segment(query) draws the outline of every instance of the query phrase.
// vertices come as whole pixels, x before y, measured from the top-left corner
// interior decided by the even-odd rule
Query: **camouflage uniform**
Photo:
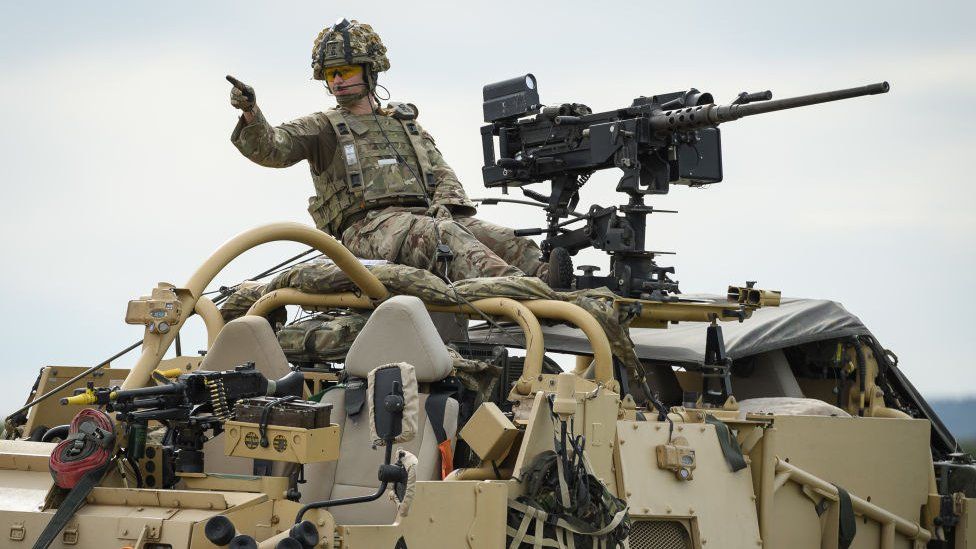
[[[352,114],[346,107],[360,105],[374,93],[378,74],[391,68],[384,44],[369,24],[344,19],[322,30],[312,47],[312,78],[329,82],[328,72],[341,67],[362,66],[362,90],[335,96],[340,106],[272,128],[257,107],[253,89],[232,77],[231,104],[254,117],[249,125],[243,116],[232,134],[232,141],[244,155],[260,165],[279,168],[308,160],[316,193],[309,201],[309,211],[319,228],[339,238],[354,253],[362,258],[381,259],[424,269],[433,269],[439,242],[448,245],[454,255],[445,274],[453,280],[484,276],[534,275],[545,277],[549,266],[541,262],[539,247],[529,239],[516,237],[512,230],[471,218],[476,211],[451,168],[447,165],[431,137],[416,122],[416,107],[396,103],[370,114]]]
[[[409,106],[402,105],[378,111],[375,115],[353,115],[341,107],[307,116],[273,128],[256,108],[254,123],[246,124],[242,116],[232,135],[232,142],[246,157],[263,166],[281,168],[308,160],[316,193],[309,201],[309,210],[318,227],[337,236],[358,257],[380,259],[426,269],[434,268],[438,240],[450,247],[454,255],[447,272],[448,278],[455,280],[484,276],[504,276],[526,274],[545,278],[549,266],[541,261],[539,247],[529,239],[515,236],[513,230],[470,217],[476,212],[454,172],[445,161],[430,135],[415,122],[415,111]],[[431,206],[444,206],[452,215],[432,217],[425,214]]]

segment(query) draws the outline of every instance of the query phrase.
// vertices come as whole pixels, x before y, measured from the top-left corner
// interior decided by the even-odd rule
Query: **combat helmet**
[[[390,62],[386,55],[387,50],[379,36],[370,25],[343,18],[333,25],[322,30],[314,41],[312,55],[313,78],[317,80],[325,80],[325,69],[329,67],[361,64],[367,66],[371,82],[375,83],[376,74],[390,69]]]

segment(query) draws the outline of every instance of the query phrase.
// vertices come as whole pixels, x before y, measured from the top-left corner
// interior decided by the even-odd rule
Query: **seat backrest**
[[[755,355],[752,359],[754,366],[748,376],[738,375],[733,367],[732,385],[735,396],[739,401],[756,398],[782,397],[803,398],[803,393],[786,357],[781,349]]]
[[[427,383],[444,379],[451,371],[453,362],[421,300],[412,296],[395,296],[377,307],[352,344],[345,360],[345,370],[348,375],[365,379],[369,372],[378,366],[398,362],[406,362],[414,366],[418,382]]]
[[[247,362],[254,362],[257,370],[269,379],[278,379],[290,372],[287,360],[269,323],[264,317],[246,316],[228,322],[222,329],[201,363],[200,369],[206,371],[225,371]],[[204,446],[204,460],[206,472],[232,474],[251,475],[253,471],[253,459],[226,456],[224,452],[223,433],[207,441]],[[274,465],[276,471],[284,468]]]
[[[424,384],[442,380],[450,374],[453,362],[421,301],[415,297],[399,296],[386,301],[376,309],[350,348],[345,365],[348,376],[365,379],[371,369],[393,362],[407,362],[414,366],[418,382]],[[378,488],[377,471],[383,460],[383,448],[373,448],[370,438],[369,412],[365,408],[351,416],[346,413],[346,389],[339,387],[325,392],[322,401],[333,404],[331,420],[341,426],[340,459],[336,462],[310,464],[305,467],[306,483],[300,486],[304,503],[372,494]],[[417,480],[440,480],[440,457],[437,440],[425,409],[428,394],[421,393],[417,435],[412,441],[396,445],[418,456]],[[396,505],[388,498],[382,497],[373,502],[336,507],[330,509],[339,524],[389,524],[395,519]],[[455,399],[447,399],[443,428],[451,440],[455,439],[459,406]]]
[[[254,362],[257,370],[270,379],[277,379],[287,374],[290,370],[288,362],[269,323],[265,318],[256,316],[244,316],[227,323],[219,333],[213,345],[208,351],[199,368],[206,371],[225,371],[247,362]]]

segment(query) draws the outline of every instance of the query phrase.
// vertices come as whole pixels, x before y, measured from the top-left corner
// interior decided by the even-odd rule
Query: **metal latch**
[[[77,545],[79,537],[77,525],[73,527],[65,528],[62,534],[62,543],[65,545]]]
[[[26,538],[26,533],[25,528],[23,523],[13,523],[10,528],[9,539],[16,541],[22,541]]]

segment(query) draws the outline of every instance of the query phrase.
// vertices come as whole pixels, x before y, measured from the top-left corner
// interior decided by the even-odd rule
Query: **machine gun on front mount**
[[[605,286],[622,297],[665,301],[679,292],[678,283],[670,278],[674,267],[659,267],[654,260],[655,253],[645,250],[646,216],[658,210],[644,203],[645,195],[666,194],[671,184],[698,186],[720,182],[723,178],[719,124],[748,116],[862,96],[888,92],[888,82],[773,101],[771,92],[743,93],[729,105],[715,105],[711,94],[696,89],[636,98],[630,106],[594,114],[586,105],[571,103],[547,107],[540,103],[535,77],[531,74],[483,86],[485,126],[481,128],[484,159],[483,177],[486,188],[519,186],[527,197],[542,204],[547,213],[546,228],[516,230],[518,236],[545,235],[542,245],[544,261],[561,248],[571,256],[591,246],[611,255],[610,276],[595,276],[596,267],[584,267],[584,275],[574,276],[577,290]],[[605,208],[594,205],[584,214],[575,213],[580,189],[595,171],[616,167],[623,172],[615,190],[629,196],[626,204]],[[548,196],[523,187],[548,180],[552,189]],[[569,229],[567,225],[585,221],[584,227]],[[569,287],[570,280],[561,281],[554,285]]]
[[[242,399],[259,396],[300,397],[305,378],[301,372],[292,372],[277,380],[269,380],[255,368],[254,363],[247,363],[227,371],[196,371],[180,375],[174,380],[169,380],[158,370],[153,377],[161,384],[155,386],[125,390],[114,388],[88,388],[85,392],[61,399],[61,404],[90,405],[105,406],[107,411],[116,413],[116,419],[125,425],[126,442],[123,446],[128,460],[134,464],[145,455],[149,422],[155,421],[167,426],[162,442],[163,455],[162,487],[169,488],[178,480],[175,473],[200,473],[204,471],[203,446],[207,439],[206,433],[211,430],[215,436],[222,432],[224,422],[233,416],[235,403]]]

